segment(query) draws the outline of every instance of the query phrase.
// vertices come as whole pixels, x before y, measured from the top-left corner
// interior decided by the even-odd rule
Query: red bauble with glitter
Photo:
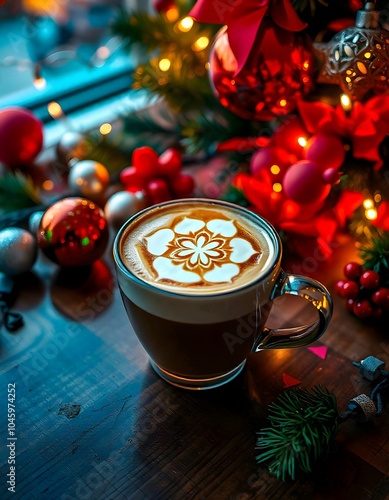
[[[210,55],[210,79],[215,93],[222,105],[241,118],[249,120],[270,120],[279,115],[287,115],[295,109],[297,101],[310,92],[313,88],[314,58],[309,38],[305,35],[288,31],[278,27],[269,19],[263,19],[256,40],[245,65],[241,71],[236,75],[238,64],[229,44],[227,28],[223,28],[216,36]]]
[[[11,168],[30,164],[36,157],[42,148],[43,142],[43,126],[41,122],[33,113],[26,109],[15,107],[11,107],[0,110],[0,162]]]
[[[84,198],[70,197],[56,202],[47,209],[42,217],[38,231],[38,244],[46,256],[55,263],[65,267],[89,266],[102,255],[107,245],[109,234],[108,224],[101,209],[93,202]]]

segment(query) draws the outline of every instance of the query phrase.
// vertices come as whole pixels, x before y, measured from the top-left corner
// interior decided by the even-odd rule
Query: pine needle
[[[20,172],[8,172],[0,178],[0,214],[34,206],[41,202],[38,190],[31,179]]]

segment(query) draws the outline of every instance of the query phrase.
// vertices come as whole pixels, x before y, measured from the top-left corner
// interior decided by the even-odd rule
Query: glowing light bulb
[[[160,70],[165,72],[169,70],[171,65],[171,61],[169,59],[165,58],[160,60],[158,65],[159,65]]]
[[[363,203],[364,208],[366,209],[370,209],[374,207],[374,205],[373,200],[369,199],[365,199]]]
[[[45,79],[41,77],[37,78],[35,78],[33,82],[34,87],[38,90],[42,90],[46,87],[46,83],[47,83]]]
[[[287,104],[287,100],[285,99],[281,99],[279,102],[280,107],[285,107]]]
[[[270,169],[271,173],[274,175],[275,175],[279,174],[281,170],[279,166],[277,165],[272,165]]]
[[[209,38],[205,36],[203,36],[199,38],[192,44],[192,50],[196,52],[200,52],[200,51],[205,49],[209,44]]]
[[[53,119],[56,119],[62,116],[63,114],[62,108],[61,107],[57,102],[53,101],[47,105],[48,112]]]
[[[365,215],[368,220],[374,220],[376,219],[378,214],[377,215],[377,210],[375,208],[371,208],[365,211]]]
[[[183,18],[179,23],[178,25],[178,29],[183,32],[189,32],[193,26],[194,22],[192,18],[188,16],[188,17]]]
[[[109,123],[105,123],[100,126],[99,130],[102,135],[108,135],[112,130],[112,125]]]
[[[277,192],[278,193],[282,191],[282,185],[279,183],[274,183],[273,186],[273,191]]]
[[[173,22],[177,21],[179,14],[178,9],[174,6],[170,7],[165,13],[165,15],[168,20],[168,21]]]
[[[53,189],[54,187],[54,183],[50,180],[45,180],[42,184],[42,188],[47,191],[49,191]]]
[[[350,111],[352,108],[352,103],[350,97],[346,94],[342,93],[340,97],[340,102],[342,107],[344,111]]]
[[[302,137],[299,137],[297,141],[298,143],[301,147],[305,147],[307,143],[307,142],[306,138]]]

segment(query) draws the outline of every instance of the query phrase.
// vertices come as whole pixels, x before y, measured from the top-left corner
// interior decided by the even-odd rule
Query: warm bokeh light
[[[281,170],[279,166],[277,165],[272,165],[270,169],[271,173],[275,175],[279,174]]]
[[[307,139],[303,137],[299,137],[297,141],[298,143],[301,147],[305,147],[307,143]]]
[[[171,65],[171,61],[169,59],[165,58],[164,58],[160,60],[158,65],[160,70],[165,72],[169,70]]]
[[[102,135],[108,135],[112,130],[112,125],[109,123],[105,123],[100,126],[99,130]]]
[[[179,16],[179,12],[177,8],[178,7],[172,6],[165,12],[165,15],[168,20],[168,21],[173,22],[177,21],[177,20]]]
[[[282,191],[282,185],[279,183],[274,183],[273,186],[273,191],[277,192],[278,193]]]
[[[198,52],[205,49],[209,44],[209,38],[205,36],[203,36],[199,38],[192,44],[192,50],[196,52]]]
[[[61,117],[63,114],[62,108],[61,107],[57,102],[53,101],[47,105],[48,112],[53,119],[55,119]]]
[[[50,180],[45,180],[42,184],[42,188],[47,191],[51,191],[54,187],[54,183]]]
[[[110,56],[111,52],[109,48],[105,46],[102,46],[97,49],[96,54],[97,57],[104,60],[108,58]]]
[[[178,26],[179,30],[183,32],[189,32],[193,26],[194,22],[192,18],[188,16],[188,17],[183,18],[179,23]]]
[[[375,220],[377,217],[377,212],[375,208],[371,208],[367,210],[366,209],[365,215],[368,220]]]
[[[46,86],[46,82],[45,78],[39,77],[37,78],[35,78],[33,82],[34,87],[38,90],[43,90]]]
[[[376,193],[374,197],[374,201],[377,203],[379,203],[381,201],[382,197],[380,193]]]
[[[363,203],[364,208],[367,209],[373,208],[374,205],[373,200],[369,199],[365,199]]]
[[[342,93],[340,97],[340,102],[342,107],[344,111],[350,111],[352,108],[352,103],[350,97],[346,94]]]
[[[285,99],[281,99],[279,102],[280,107],[285,107],[287,104],[287,100]]]

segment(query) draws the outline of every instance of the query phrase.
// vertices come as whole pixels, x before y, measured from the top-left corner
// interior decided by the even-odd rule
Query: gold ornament
[[[370,91],[381,94],[389,92],[389,32],[379,28],[379,12],[375,10],[374,2],[367,2],[363,10],[358,10],[355,26],[343,30],[338,33],[327,43],[313,43],[318,58],[324,63],[318,78],[318,82],[323,83],[337,84],[352,100],[359,100]]]

